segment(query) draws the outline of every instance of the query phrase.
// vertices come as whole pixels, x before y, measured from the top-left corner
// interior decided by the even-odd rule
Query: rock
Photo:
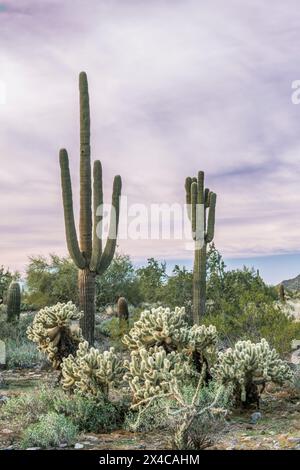
[[[288,438],[289,443],[290,442],[297,443],[297,444],[299,443],[300,445],[300,437],[292,437]]]
[[[138,449],[146,449],[146,446],[142,444],[138,446]]]
[[[1,430],[1,433],[4,434],[11,434],[14,432],[12,430],[5,428]]]
[[[12,445],[9,446],[3,450],[14,450],[14,446]]]
[[[292,340],[291,344],[291,348],[292,350],[296,350],[300,348],[300,340],[293,339],[295,340]]]
[[[35,450],[41,450],[41,448],[39,447],[30,447],[25,450],[37,451]]]
[[[5,403],[9,400],[9,397],[8,397],[4,395],[3,395],[1,396],[0,397],[0,404],[4,404]]]
[[[252,413],[250,422],[251,424],[255,424],[260,420],[262,419],[262,414],[259,412],[255,412],[253,413]]]
[[[84,445],[80,443],[76,443],[74,446],[74,449],[80,449],[84,448]]]
[[[66,443],[60,443],[59,446],[59,448],[64,448],[68,447],[68,444]]]

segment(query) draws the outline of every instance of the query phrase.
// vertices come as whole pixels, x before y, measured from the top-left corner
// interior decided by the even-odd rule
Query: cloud
[[[204,4],[195,0],[166,0],[70,1],[46,0],[42,3],[32,0],[1,2],[0,15],[4,25],[0,34],[0,82],[5,83],[6,101],[0,107],[0,263],[20,268],[24,266],[28,254],[53,251],[66,252],[60,193],[58,151],[60,147],[68,147],[71,163],[74,198],[78,209],[78,146],[79,140],[77,75],[81,69],[87,70],[89,76],[92,119],[92,156],[103,160],[105,196],[110,201],[113,175],[121,173],[124,183],[124,192],[131,202],[184,202],[184,177],[205,169],[208,185],[218,193],[216,244],[228,258],[299,252],[300,225],[298,221],[300,166],[299,119],[300,107],[291,103],[291,82],[300,78],[297,60],[300,35],[298,27],[300,12],[296,0],[273,1],[271,7],[258,1],[216,0]],[[120,249],[139,259],[151,256],[178,259],[192,258],[186,250],[184,241],[120,241]]]

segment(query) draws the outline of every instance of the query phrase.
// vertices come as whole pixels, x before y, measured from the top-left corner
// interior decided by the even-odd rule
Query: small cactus
[[[129,317],[129,313],[128,306],[126,299],[124,297],[120,297],[118,300],[117,305],[118,316],[120,321],[123,321],[121,320],[128,322]]]
[[[279,295],[280,301],[284,303],[286,299],[285,292],[285,288],[283,283],[281,283],[279,287]]]
[[[82,313],[78,312],[77,308],[71,301],[65,304],[59,303],[51,307],[46,307],[38,312],[35,317],[31,326],[27,330],[27,335],[29,339],[37,344],[38,350],[45,354],[51,363],[53,368],[58,370],[64,357],[69,355],[75,353],[80,343],[83,342],[81,331],[77,326],[71,323],[80,320]]]
[[[8,290],[7,303],[7,318],[8,322],[11,322],[19,319],[20,315],[21,295],[20,286],[18,282],[13,281],[10,285]]]
[[[253,343],[250,341],[239,341],[235,344],[234,349],[230,348],[223,353],[219,353],[218,361],[216,365],[212,370],[213,377],[222,384],[226,386],[232,386],[237,404],[242,404],[245,408],[255,402],[259,408],[259,403],[260,393],[258,387],[264,388],[267,382],[272,382],[282,384],[286,381],[291,381],[293,378],[293,374],[290,368],[286,362],[280,359],[278,354],[275,349],[271,349],[267,341],[263,338],[260,343]]]

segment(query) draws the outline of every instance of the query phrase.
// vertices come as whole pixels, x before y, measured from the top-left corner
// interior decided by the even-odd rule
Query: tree
[[[160,263],[152,257],[147,260],[147,266],[137,269],[137,274],[139,282],[139,287],[142,299],[147,302],[152,303],[156,302],[161,301],[163,297],[162,294],[163,287],[167,278],[166,271],[166,263],[164,262]]]
[[[129,256],[125,255],[116,254],[109,267],[105,273],[96,279],[96,305],[98,309],[106,305],[115,303],[119,297],[125,297],[130,304],[137,305],[141,300],[141,296],[139,290],[138,279],[134,269],[133,265]]]
[[[192,313],[191,312],[192,300],[192,290],[193,276],[192,272],[183,267],[182,268],[177,265],[176,264],[171,274],[168,278],[167,284],[164,289],[164,303],[168,306],[174,308],[177,306],[184,306],[188,314]]]
[[[40,256],[32,256],[26,270],[26,283],[27,291],[25,297],[25,302],[38,308],[42,308],[46,306],[54,305],[58,302],[65,303],[71,301],[78,305],[77,273],[77,269],[70,257],[60,257],[54,254],[50,254],[49,261],[46,257]]]

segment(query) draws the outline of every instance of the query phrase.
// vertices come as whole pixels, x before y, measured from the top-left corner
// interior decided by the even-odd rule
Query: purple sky
[[[300,253],[300,107],[291,103],[291,83],[300,78],[300,10],[298,1],[214,0],[205,3],[198,0],[29,0],[0,2],[0,264],[23,270],[29,254],[66,253],[59,175],[58,149],[65,146],[70,153],[74,198],[78,202],[78,72],[86,70],[90,85],[93,157],[102,159],[106,201],[110,200],[113,175],[119,172],[123,178],[123,192],[131,202],[184,202],[184,177],[201,169],[206,171],[208,185],[218,193],[216,245],[228,259]],[[181,241],[141,241],[120,241],[119,249],[140,261],[152,256],[168,259],[187,260],[193,257]]]

